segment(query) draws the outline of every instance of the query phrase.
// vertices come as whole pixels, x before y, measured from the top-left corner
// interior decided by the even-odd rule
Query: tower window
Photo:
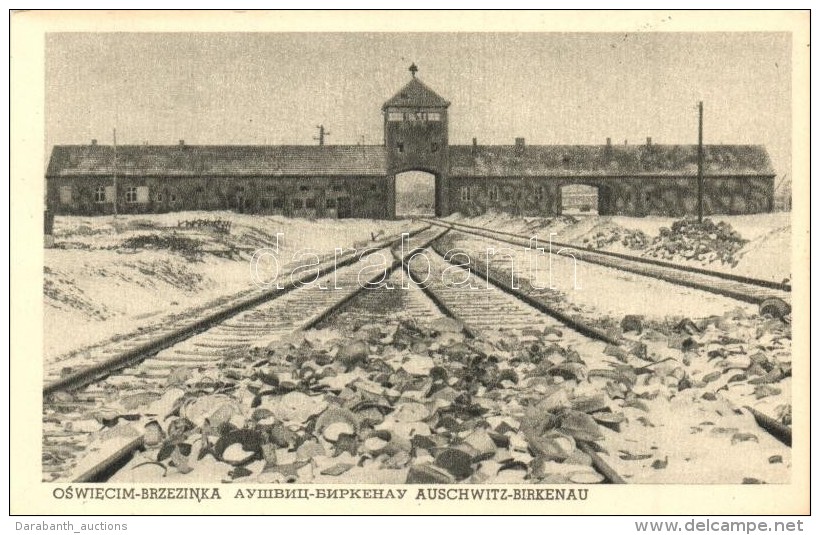
[[[404,143],[402,142],[398,142],[396,147],[398,153],[403,153],[404,151]]]
[[[460,197],[462,202],[470,202],[471,200],[471,190],[469,186],[462,186],[460,190]]]
[[[106,201],[105,188],[104,186],[98,186],[95,190],[94,197],[95,203],[105,203]]]
[[[434,142],[432,143],[431,144],[431,152],[435,153],[436,152],[438,151],[439,147],[438,143]]]

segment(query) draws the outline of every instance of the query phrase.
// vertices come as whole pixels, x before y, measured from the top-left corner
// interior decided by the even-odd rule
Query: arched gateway
[[[527,145],[523,137],[508,145],[479,145],[475,136],[471,145],[449,144],[449,103],[416,77],[416,65],[410,66],[411,80],[382,106],[385,141],[379,145],[234,145],[200,146],[189,144],[105,146],[92,141],[89,145],[54,145],[46,174],[48,209],[55,214],[156,213],[187,210],[225,210],[296,217],[396,219],[396,176],[412,171],[433,174],[434,215],[445,216],[458,212],[471,216],[491,209],[521,215],[558,215],[569,198],[561,199],[565,185],[581,185],[597,188],[597,212],[602,215],[680,215],[693,213],[697,203],[697,145],[654,145],[648,137],[645,144],[565,145]],[[748,145],[704,145],[704,213],[745,214],[773,210],[774,173],[765,147]],[[589,205],[577,194],[579,209]],[[528,107],[542,103],[520,103]]]

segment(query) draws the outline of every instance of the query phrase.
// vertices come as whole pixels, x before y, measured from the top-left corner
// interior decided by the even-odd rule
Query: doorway
[[[431,173],[420,171],[408,171],[400,173],[395,176],[396,207],[395,213],[397,218],[418,217],[435,217],[436,198],[436,176]]]
[[[351,216],[351,202],[350,197],[344,196],[337,198],[337,216],[339,219],[350,218]]]
[[[566,215],[583,216],[587,216],[599,215],[599,187],[580,184],[569,184],[561,187],[560,197],[561,201],[560,213]]]

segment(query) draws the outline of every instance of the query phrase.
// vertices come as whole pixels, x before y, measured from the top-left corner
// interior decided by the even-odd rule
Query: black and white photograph
[[[359,490],[414,506],[464,493],[475,507],[499,507],[498,500],[593,502],[598,488],[667,492],[744,492],[744,485],[773,486],[767,507],[785,511],[806,509],[808,440],[808,374],[807,219],[792,215],[809,201],[792,193],[807,190],[807,132],[795,133],[798,81],[795,48],[807,46],[777,23],[770,31],[675,30],[676,12],[656,12],[629,31],[607,31],[600,11],[601,31],[497,29],[326,31],[173,31],[112,27],[49,31],[42,36],[42,127],[42,158],[23,179],[41,234],[27,236],[27,249],[42,250],[35,300],[42,317],[26,356],[12,351],[11,364],[34,369],[33,406],[11,408],[28,413],[27,476],[63,505],[84,491],[123,501],[159,497],[171,486],[201,510],[227,500],[355,498]],[[807,13],[780,13],[805,35]],[[806,256],[795,264],[798,238]]]

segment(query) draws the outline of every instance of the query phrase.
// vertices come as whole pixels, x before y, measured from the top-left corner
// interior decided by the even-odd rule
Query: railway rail
[[[706,291],[754,304],[763,305],[773,301],[780,308],[781,303],[789,304],[791,285],[688,266],[673,264],[664,261],[605,251],[592,251],[561,242],[551,242],[555,247],[570,249],[577,259],[645,276],[655,277],[671,283]],[[577,321],[542,300],[526,292],[513,288],[491,272],[483,270],[480,263],[472,263],[470,268],[484,279],[553,316],[569,327],[583,332],[617,346],[625,340],[612,337],[601,331]],[[469,234],[525,247],[531,246],[531,237],[455,222],[425,219],[421,217],[420,221]],[[791,427],[783,424],[770,416],[748,406],[744,406],[761,428],[787,446],[791,446]]]
[[[158,385],[179,366],[216,366],[220,360],[246,348],[253,339],[257,345],[297,331],[312,328],[340,309],[369,286],[387,276],[402,264],[395,259],[385,272],[377,273],[368,280],[361,281],[362,255],[353,255],[342,261],[334,262],[293,280],[286,285],[240,301],[152,339],[129,347],[120,353],[103,357],[99,362],[46,384],[43,389],[44,408],[69,409],[73,406],[90,414],[97,407],[104,392],[86,390],[78,402],[69,395],[113,375],[124,384],[138,383],[145,388]],[[103,479],[143,445],[141,439],[133,439],[102,459],[96,460],[73,477],[73,482],[88,482]],[[426,227],[405,235],[426,244],[446,231]],[[392,257],[390,250],[401,245],[404,236],[377,248],[370,247],[366,252],[382,254],[386,258]],[[50,441],[49,425],[44,425],[46,450]],[[65,443],[65,436],[53,441],[57,444]],[[332,275],[332,281],[319,282]]]
[[[82,354],[83,360],[94,362],[69,373],[60,374],[57,369],[47,370],[46,374],[47,378],[43,391],[44,397],[59,391],[73,390],[83,387],[119,369],[134,365],[164,349],[171,347],[188,339],[243,312],[279,298],[307,284],[312,280],[320,278],[358,262],[360,258],[356,253],[318,265],[317,271],[311,271],[294,280],[290,277],[285,285],[260,292],[228,303],[217,311],[208,312],[199,317],[162,328],[157,332],[141,333],[133,338],[127,338],[112,344],[108,347],[94,347]],[[402,237],[390,241],[377,243],[359,253],[396,245],[401,243]],[[407,233],[409,238],[429,229],[426,227]]]
[[[586,249],[567,243],[551,241],[552,246],[569,252],[578,260],[658,279],[675,284],[721,295],[745,302],[760,305],[772,300],[778,300],[789,307],[791,284],[770,281],[666,262],[660,260],[641,257],[614,252]],[[532,247],[532,236],[527,236],[495,230],[491,230],[462,223],[436,220],[420,219],[426,223],[523,247]]]
[[[263,346],[279,337],[324,325],[359,301],[367,284],[362,285],[356,259],[349,259],[346,263],[321,269],[316,280],[333,276],[340,290],[296,284],[242,301],[151,342],[138,345],[93,367],[63,378],[46,386],[43,393],[45,403],[61,403],[60,392],[84,390],[81,396],[72,400],[86,410],[97,403],[99,394],[92,386],[102,378],[116,375],[125,384],[153,384],[166,378],[176,367],[190,365],[214,366],[223,358],[248,347],[250,339]],[[503,315],[505,328],[522,330],[569,328],[562,340],[585,344],[596,343],[617,345],[623,342],[524,293],[487,273],[471,273],[466,271],[458,276],[467,284],[455,285],[446,283],[446,273],[455,274],[454,266],[434,250],[433,244],[456,225],[436,223],[437,227],[426,227],[413,234],[415,247],[408,251],[399,251],[397,242],[386,244],[382,251],[392,255],[393,260],[384,272],[373,274],[367,281],[372,286],[402,270],[427,297],[439,312],[462,323],[468,336],[478,336],[481,331],[499,327],[499,316]],[[105,481],[144,446],[143,436],[127,440],[102,458],[88,459],[84,467],[73,471],[72,480],[79,483]],[[623,484],[627,481],[590,445],[581,441],[579,448],[588,455],[594,468],[607,483]],[[761,427],[790,447],[791,429],[749,407],[749,411]],[[588,364],[603,367],[607,363],[600,358]],[[479,282],[482,290],[479,294],[474,291]]]

